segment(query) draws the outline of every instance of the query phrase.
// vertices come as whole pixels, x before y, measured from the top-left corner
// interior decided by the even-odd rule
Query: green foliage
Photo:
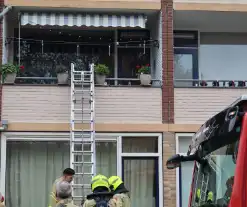
[[[97,64],[95,67],[95,73],[99,75],[106,75],[106,76],[110,74],[109,68],[105,65],[103,64]]]
[[[63,73],[68,72],[68,68],[64,65],[61,64],[57,65],[56,64],[55,71],[57,73]]]
[[[0,69],[0,73],[2,77],[3,82],[4,81],[7,74],[16,73],[16,74],[20,72],[23,72],[24,68],[24,66],[20,66],[10,63],[6,63],[8,64],[3,64]]]
[[[139,74],[150,74],[150,65],[148,64],[146,65],[141,66],[137,65],[136,67],[138,75]]]

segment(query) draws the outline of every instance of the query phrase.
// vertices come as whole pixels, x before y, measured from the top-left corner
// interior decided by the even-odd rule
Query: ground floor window
[[[159,180],[158,179],[158,159],[156,158],[139,158],[129,157],[127,158],[123,158],[123,176],[124,180],[130,191],[130,195],[132,203],[132,206],[152,206],[154,207],[159,206],[158,193]]]
[[[177,174],[176,172],[177,178],[177,207],[188,207],[189,197],[190,193],[190,189],[192,178],[192,177],[194,162],[184,162],[186,163],[182,163],[181,168],[177,170]],[[193,135],[192,133],[185,133],[181,134],[179,133],[177,134],[176,135],[176,153],[184,155],[188,154],[187,153],[187,151]]]
[[[31,206],[41,207],[48,206],[49,194],[51,186],[55,179],[61,175],[63,169],[69,167],[70,157],[69,135],[67,140],[59,141],[53,140],[49,141],[33,140],[23,140],[9,139],[3,135],[6,141],[6,159],[4,168],[6,168],[5,181],[5,189],[6,205],[9,207],[33,207]],[[116,135],[114,139],[105,139],[96,140],[96,171],[107,176],[118,175],[122,177],[126,186],[129,190],[133,206],[147,206],[158,207],[162,206],[162,185],[158,185],[162,180],[162,137],[158,133],[157,136],[140,135],[134,136],[120,136]]]
[[[48,206],[48,194],[51,189],[51,185],[55,178],[60,177],[62,170],[70,166],[69,147],[69,142],[35,142],[11,141],[7,143],[6,177],[6,195],[7,205],[12,207],[17,206],[23,207],[39,206]],[[112,142],[98,142],[96,145],[96,168],[98,172],[107,176],[115,175],[117,170],[116,147],[116,143]]]

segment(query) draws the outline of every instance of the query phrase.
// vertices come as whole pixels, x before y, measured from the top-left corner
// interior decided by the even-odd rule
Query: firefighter
[[[113,193],[110,192],[110,188],[108,180],[106,176],[100,174],[93,177],[91,183],[91,189],[93,193],[87,196],[87,198],[83,204],[83,207],[96,207],[96,203],[100,204],[99,205],[99,206],[108,207],[106,206],[113,207],[120,207],[116,205],[116,200],[111,197],[113,197]]]
[[[125,207],[130,207],[131,205],[130,198],[128,194],[129,191],[126,188],[123,181],[122,180],[119,176],[112,176],[108,179],[110,186],[110,187],[113,193],[114,193],[114,197],[117,201],[118,206]]]
[[[54,181],[50,195],[50,198],[49,207],[55,207],[63,200],[62,202],[68,202],[71,200],[71,185],[70,183],[72,182],[75,172],[74,170],[70,168],[66,168],[63,172],[63,176],[59,178]],[[56,193],[58,193],[62,196],[60,198],[59,195]],[[67,200],[65,201],[64,200],[65,196]],[[66,193],[66,189],[67,191],[67,196]]]
[[[205,203],[199,207],[214,206],[213,202],[214,200],[213,193],[212,191],[208,191],[207,194],[206,201],[204,201]],[[197,189],[196,194],[196,203],[200,203],[201,199],[201,190],[199,189]]]
[[[228,203],[229,203],[231,197],[233,185],[234,183],[234,176],[232,176],[226,181],[226,185],[227,189],[225,193],[224,198],[227,204]]]

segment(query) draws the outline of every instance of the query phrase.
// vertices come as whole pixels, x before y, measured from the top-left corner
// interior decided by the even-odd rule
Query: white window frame
[[[122,175],[122,157],[158,157],[159,171],[158,173],[159,177],[159,206],[162,207],[163,205],[163,187],[162,183],[163,183],[162,148],[162,133],[96,133],[96,141],[101,142],[110,141],[108,142],[114,141],[117,145],[117,175],[121,177]],[[0,182],[0,189],[2,194],[5,195],[5,190],[6,168],[6,157],[7,141],[70,141],[70,133],[55,133],[45,132],[41,133],[33,132],[5,132],[1,134],[1,166],[0,173],[1,177]],[[158,139],[158,153],[122,153],[122,137],[154,137]]]
[[[181,169],[177,168],[176,171],[176,196],[177,194],[176,199],[176,206],[179,207],[180,207],[180,196],[181,198],[180,191],[180,185],[179,180],[180,182],[179,171]],[[175,137],[176,141],[176,154],[180,154],[181,155],[186,156],[186,153],[180,153],[179,150],[179,137],[188,136],[186,137],[191,136],[191,137],[195,134],[193,133],[176,133]]]

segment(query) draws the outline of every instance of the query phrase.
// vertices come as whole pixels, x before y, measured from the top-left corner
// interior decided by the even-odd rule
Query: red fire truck
[[[181,166],[183,162],[194,162],[194,169],[192,177],[191,190],[188,207],[247,207],[247,125],[247,94],[246,96],[242,96],[224,110],[214,116],[201,126],[198,132],[193,137],[186,156],[184,156],[177,154],[168,159],[166,165],[168,169],[174,169]]]

